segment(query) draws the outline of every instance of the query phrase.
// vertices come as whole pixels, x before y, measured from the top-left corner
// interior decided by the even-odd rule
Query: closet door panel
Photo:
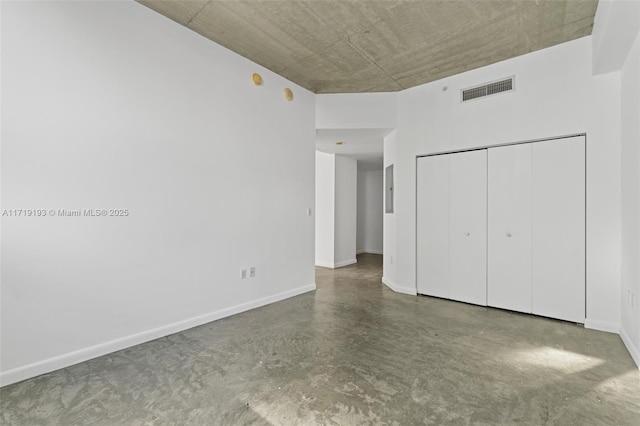
[[[479,150],[453,154],[450,155],[450,298],[456,300],[482,305],[486,305],[486,271],[487,259],[486,255],[487,211],[487,150]]]
[[[533,143],[532,228],[532,271],[533,275],[532,298],[533,313],[540,315],[582,323],[585,319],[585,145],[583,136]]]
[[[449,189],[450,157],[446,155],[438,155],[417,159],[417,293],[446,298],[450,298],[449,283],[449,239],[449,221],[450,213],[449,209],[450,199]]]
[[[531,207],[532,149],[531,144],[515,145],[488,149],[488,274],[487,301],[488,305],[523,312],[531,312],[531,244],[532,240],[531,229]]]

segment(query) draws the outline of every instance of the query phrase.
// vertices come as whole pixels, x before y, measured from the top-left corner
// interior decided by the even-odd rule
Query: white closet
[[[417,212],[421,226],[418,226],[418,265],[417,277],[418,293],[424,294],[477,304],[486,305],[486,260],[487,164],[486,149],[467,152],[419,158],[417,175],[420,194],[418,198]]]
[[[545,316],[583,323],[585,319],[586,281],[586,243],[585,138],[581,136],[559,140],[535,143],[532,147],[532,163],[533,167],[532,182],[532,313]]]
[[[523,312],[531,312],[532,261],[531,190],[532,171],[531,166],[531,156],[532,144],[521,144],[490,149],[488,155],[488,217],[488,289],[486,302],[488,305]]]
[[[417,287],[418,293],[583,323],[585,319],[585,146],[584,135],[547,141],[496,147],[467,152],[437,155],[419,158],[417,165]]]

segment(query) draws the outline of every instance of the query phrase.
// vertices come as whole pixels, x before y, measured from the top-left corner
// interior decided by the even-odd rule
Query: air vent
[[[465,89],[461,91],[462,97],[462,102],[464,102],[483,97],[505,92],[514,91],[514,83],[515,77],[513,76],[508,78],[493,82]]]

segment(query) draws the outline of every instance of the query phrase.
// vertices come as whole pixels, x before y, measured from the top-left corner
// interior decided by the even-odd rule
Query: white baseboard
[[[620,324],[611,322],[596,320],[591,319],[587,318],[584,324],[585,328],[614,333],[619,334],[620,332]]]
[[[383,283],[392,290],[398,293],[399,293],[417,296],[417,292],[415,288],[407,287],[400,286],[395,284],[389,280],[384,277],[383,276],[382,281]]]
[[[352,259],[348,260],[334,263],[329,262],[317,261],[315,263],[316,266],[324,267],[333,269],[342,267],[357,263],[357,259]]]
[[[383,251],[382,250],[366,249],[356,250],[356,254],[370,254],[383,255]]]
[[[636,365],[640,368],[640,351],[634,344],[631,339],[623,328],[620,331],[620,335],[622,340]]]
[[[150,330],[138,333],[47,359],[0,373],[0,386],[4,386],[44,374],[120,350],[166,336],[233,315],[286,299],[301,294],[315,290],[316,283],[307,285],[252,301],[244,303],[217,311],[188,319]]]
[[[346,266],[357,263],[357,259],[353,258],[355,259],[351,259],[334,263],[334,268],[339,268],[345,266]]]

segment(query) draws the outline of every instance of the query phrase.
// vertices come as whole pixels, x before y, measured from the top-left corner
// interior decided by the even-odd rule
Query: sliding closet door
[[[532,298],[532,313],[576,322],[584,323],[585,317],[585,142],[583,136],[533,143],[532,220],[533,249],[532,258],[533,275]]]
[[[487,150],[482,150],[450,154],[450,298],[456,300],[482,305],[486,305],[486,271],[487,259],[486,255],[487,211]]]
[[[450,158],[447,154],[427,157],[418,158],[417,163],[417,293],[446,298],[450,297],[449,274],[449,206],[450,202],[449,185]]]
[[[531,212],[532,144],[523,144],[488,149],[488,272],[487,305],[523,312],[531,313],[531,245],[532,241],[531,228]]]

